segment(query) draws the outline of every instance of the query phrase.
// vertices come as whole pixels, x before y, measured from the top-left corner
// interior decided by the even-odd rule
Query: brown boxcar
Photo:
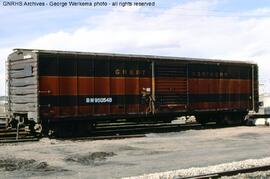
[[[58,130],[68,124],[86,126],[99,120],[132,119],[158,119],[171,120],[175,117],[186,115],[195,115],[197,120],[202,123],[212,120],[223,123],[225,119],[243,118],[251,110],[258,111],[258,68],[256,64],[245,62],[170,57],[135,55],[93,53],[26,49],[16,49],[8,58],[8,109],[9,119],[32,121],[43,126],[44,131],[53,130]]]

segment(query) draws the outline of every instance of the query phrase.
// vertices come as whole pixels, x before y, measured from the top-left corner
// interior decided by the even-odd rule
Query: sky
[[[5,62],[9,53],[15,48],[26,48],[59,50],[78,51],[124,53],[151,55],[159,55],[183,57],[203,58],[250,61],[258,63],[259,67],[259,76],[261,87],[261,92],[270,92],[270,44],[270,0],[172,0],[168,1],[162,0],[128,0],[132,2],[136,1],[155,2],[155,7],[67,7],[63,8],[59,7],[9,7],[3,6],[3,0],[1,0],[0,11],[0,95],[5,95]],[[112,0],[103,0],[111,4]],[[39,0],[42,1],[51,2],[46,0]],[[72,0],[75,1],[84,1],[82,0]]]

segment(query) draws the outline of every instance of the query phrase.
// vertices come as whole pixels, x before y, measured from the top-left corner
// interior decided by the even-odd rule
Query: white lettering
[[[102,98],[86,98],[85,101],[86,103],[91,104],[99,104],[102,103],[100,104],[105,103],[112,103],[112,98],[110,97],[106,98],[106,97]]]

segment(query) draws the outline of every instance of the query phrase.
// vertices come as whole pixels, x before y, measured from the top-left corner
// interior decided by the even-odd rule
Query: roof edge
[[[147,58],[155,59],[159,60],[158,59],[162,60],[163,59],[178,60],[182,60],[186,61],[190,60],[204,62],[202,61],[218,62],[233,63],[252,64],[257,64],[256,62],[247,60],[242,61],[238,60],[233,60],[219,59],[207,58],[203,58],[183,57],[168,56],[152,55],[145,55],[117,53],[111,53],[93,52],[75,51],[55,50],[48,50],[36,49],[18,48],[14,48],[13,50],[14,52],[19,51],[29,51],[39,53],[37,52],[46,53],[65,54],[92,55],[98,56],[102,56],[127,57]]]

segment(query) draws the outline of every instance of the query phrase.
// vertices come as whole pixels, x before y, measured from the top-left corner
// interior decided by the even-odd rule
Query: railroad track
[[[266,171],[270,170],[270,165],[264,165],[266,166],[250,167],[252,168],[239,169],[227,171],[212,173],[205,174],[201,175],[197,175],[186,177],[174,177],[174,179],[210,179],[208,178],[214,179],[227,176],[234,176],[240,174],[250,173],[262,171]]]
[[[159,133],[170,132],[176,132],[181,130],[196,129],[202,129],[201,125],[196,123],[192,124],[180,124],[162,123],[146,122],[142,123],[130,122],[125,122],[121,123],[115,122],[117,123],[101,123],[97,124],[96,129],[92,132],[82,137],[72,137],[58,138],[61,139],[84,140],[94,140],[115,139],[145,137],[145,134],[153,132]],[[13,143],[17,142],[38,141],[39,138],[31,134],[30,131],[23,127],[18,130],[14,128],[6,129],[5,123],[0,123],[0,143]],[[18,131],[18,136],[17,134]]]
[[[62,139],[83,140],[96,140],[113,139],[134,138],[141,137],[145,137],[146,135],[145,134],[154,132],[159,133],[170,132],[177,131],[181,130],[181,128],[184,130],[183,126],[178,125],[174,124],[165,123],[161,124],[160,123],[156,124],[152,123],[138,124],[134,124],[128,123],[126,124],[115,124],[109,125],[111,124],[103,125],[105,124],[98,125],[94,131],[88,136],[69,138],[62,138]],[[201,125],[197,124],[191,124],[193,125],[189,125],[189,128],[195,127],[199,127]]]
[[[88,134],[84,136],[78,137],[79,136],[73,137],[67,137],[57,138],[60,139],[83,140],[96,140],[113,139],[134,138],[141,137],[145,137],[145,134],[150,133],[157,133],[176,132],[188,130],[196,130],[216,128],[225,127],[223,126],[218,126],[214,123],[210,123],[203,125],[197,123],[179,124],[166,123],[146,122],[142,123],[130,122],[117,122],[113,123],[97,123],[95,130]],[[18,136],[17,135],[17,129],[14,128],[10,129],[6,129],[5,124],[0,123],[0,143],[11,143],[18,142],[37,141],[40,139],[35,136],[30,134],[30,131],[25,128],[20,128]]]
[[[145,124],[124,125],[114,126],[109,126],[111,125],[103,126],[97,126],[93,134],[94,135],[98,135],[98,136],[110,134],[119,134],[117,135],[123,134],[121,135],[133,134],[144,133],[142,134],[154,132],[160,133],[165,132],[174,132],[182,130],[195,129],[201,129],[202,127],[203,126],[197,123],[191,124],[181,124],[161,123],[156,123],[158,124],[152,123],[147,123]]]
[[[5,125],[5,123],[0,123],[0,143],[11,143],[22,142],[33,141],[37,141],[40,139],[30,133],[30,131],[23,127],[19,128],[18,132],[16,128],[11,128],[7,129]]]
[[[70,138],[67,140],[77,140],[75,141],[80,140],[111,140],[122,139],[133,138],[137,138],[146,137],[146,135],[144,134],[130,134],[126,135],[109,135],[99,136],[83,137]],[[65,141],[65,138],[64,139]]]
[[[166,123],[162,122],[164,123],[146,123],[132,124],[132,123],[120,125],[114,124],[99,124],[97,125],[95,131],[91,134],[93,135],[97,135],[99,136],[105,134],[133,134],[144,133],[142,134],[154,132],[158,133],[167,132],[175,132],[189,130],[213,129],[216,128],[235,127],[240,125],[225,125],[227,126],[222,125],[218,125],[214,122],[210,122],[204,125],[195,122],[191,123],[180,124]]]
[[[105,125],[103,124],[97,125],[96,130],[93,132],[88,136],[68,138],[59,138],[65,140],[65,139],[78,140],[95,140],[114,139],[131,138],[144,137],[149,133],[159,133],[176,132],[188,130],[198,130],[207,129],[220,128],[223,126],[218,126],[214,123],[209,123],[205,125],[197,124],[199,123],[181,124],[162,123],[154,124],[156,123],[134,124],[128,123],[127,125],[123,124],[119,124]]]

